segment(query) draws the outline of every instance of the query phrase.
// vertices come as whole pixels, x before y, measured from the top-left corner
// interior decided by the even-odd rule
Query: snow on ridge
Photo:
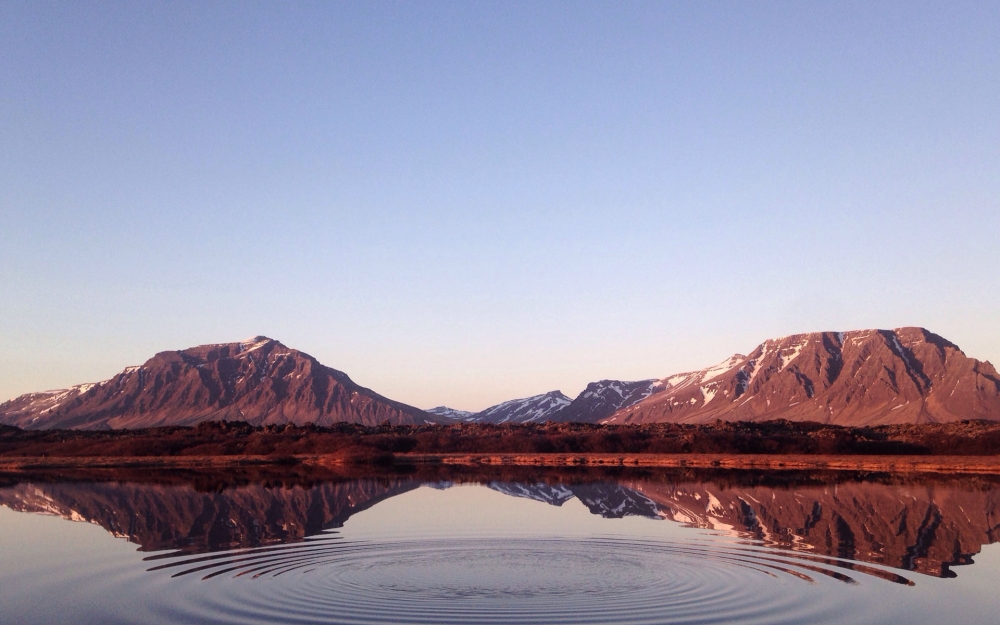
[[[701,381],[706,382],[711,380],[726,372],[731,370],[745,358],[740,355],[733,355],[727,359],[700,372],[701,374]]]
[[[238,345],[240,356],[256,350],[272,342],[272,339],[261,335],[259,335],[239,342]]]
[[[474,412],[455,409],[443,405],[432,408],[426,410],[427,413],[457,420],[465,420],[473,416]]]
[[[650,380],[646,388],[641,395],[641,399],[644,399],[656,392],[658,387],[662,390],[664,387],[660,380]]]
[[[688,386],[696,379],[700,372],[689,372],[687,373],[676,374],[660,380],[660,383],[668,390],[679,390]]]
[[[611,380],[604,380],[588,385],[587,389],[581,396],[585,398],[598,397],[602,399],[608,399],[606,394],[610,391],[617,395],[617,399],[612,396],[611,402],[616,399],[625,400],[627,396],[636,392],[636,390],[629,391],[628,388],[642,383],[646,383],[647,387],[642,394],[643,398],[648,396],[656,386],[661,385],[662,381],[655,379],[650,379],[646,380],[631,381]]]
[[[780,371],[785,370],[801,353],[804,348],[808,343],[808,339],[806,339],[792,347],[792,353],[787,357],[783,354],[779,352],[779,357],[781,361]]]
[[[916,370],[915,366],[901,344],[895,331],[890,331],[889,334],[892,344],[898,354],[903,360],[909,370]]]
[[[497,423],[516,423],[541,421],[570,404],[572,400],[564,395],[559,390],[525,398],[510,400],[488,408],[472,416],[468,420],[492,422],[494,418],[500,417]]]
[[[509,400],[493,406],[484,410],[480,414],[486,414],[493,413],[505,408],[515,405],[533,403],[543,400],[548,397],[551,393],[560,391],[553,391],[551,392],[528,397]]]

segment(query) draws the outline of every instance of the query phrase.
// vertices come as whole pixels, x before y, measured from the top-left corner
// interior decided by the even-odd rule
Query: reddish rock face
[[[730,421],[757,421],[779,419],[822,422],[848,426],[884,424],[949,422],[970,419],[1000,420],[1000,376],[991,364],[967,357],[957,346],[923,328],[902,328],[895,330],[872,330],[802,334],[766,341],[747,356],[737,355],[707,370],[676,375],[660,380],[664,390],[621,410],[601,422],[617,424],[655,422],[704,423],[720,419]]]
[[[596,423],[612,415],[621,408],[633,405],[655,393],[663,389],[658,380],[629,381],[604,380],[591,383],[570,404],[550,417],[551,421]]]
[[[25,395],[0,405],[0,423],[30,429],[111,429],[190,425],[209,420],[244,421],[254,425],[315,423],[320,426],[343,422],[377,425],[387,421],[393,425],[439,422],[440,418],[408,405],[392,401],[354,383],[346,374],[320,364],[315,358],[266,337],[256,337],[245,342],[202,346],[181,351],[161,352],[139,367],[130,367],[109,380],[94,384],[84,384],[65,390]]]

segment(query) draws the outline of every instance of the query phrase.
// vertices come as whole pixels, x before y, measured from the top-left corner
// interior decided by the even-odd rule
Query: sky
[[[994,2],[315,2],[57,2],[0,0],[0,401],[28,392],[105,379],[162,351],[265,335],[308,353],[385,396],[424,408],[443,404],[466,410],[557,389],[574,397],[590,380],[658,378],[707,366],[773,337],[811,331],[924,326],[958,344],[970,356],[1000,364],[1000,3]]]

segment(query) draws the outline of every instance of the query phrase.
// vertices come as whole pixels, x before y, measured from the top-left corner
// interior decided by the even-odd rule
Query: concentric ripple
[[[544,538],[481,538],[351,541],[329,532],[302,543],[183,557],[168,554],[150,557],[151,571],[185,579],[203,579],[219,585],[186,605],[171,604],[171,619],[205,622],[262,623],[505,623],[561,624],[566,623],[751,623],[836,622],[838,616],[795,589],[801,584],[855,584],[871,576],[902,584],[913,583],[893,572],[849,561],[780,549],[709,535],[682,541],[609,537],[568,539]]]

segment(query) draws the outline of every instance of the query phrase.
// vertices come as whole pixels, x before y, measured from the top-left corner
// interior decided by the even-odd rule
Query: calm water
[[[284,478],[237,484],[223,476],[62,477],[4,481],[0,496],[0,623],[768,623],[1000,623],[1000,550],[993,544],[1000,529],[1000,483],[987,478],[907,478],[868,476],[725,473],[514,473],[491,475],[392,475],[340,477],[323,481]]]

